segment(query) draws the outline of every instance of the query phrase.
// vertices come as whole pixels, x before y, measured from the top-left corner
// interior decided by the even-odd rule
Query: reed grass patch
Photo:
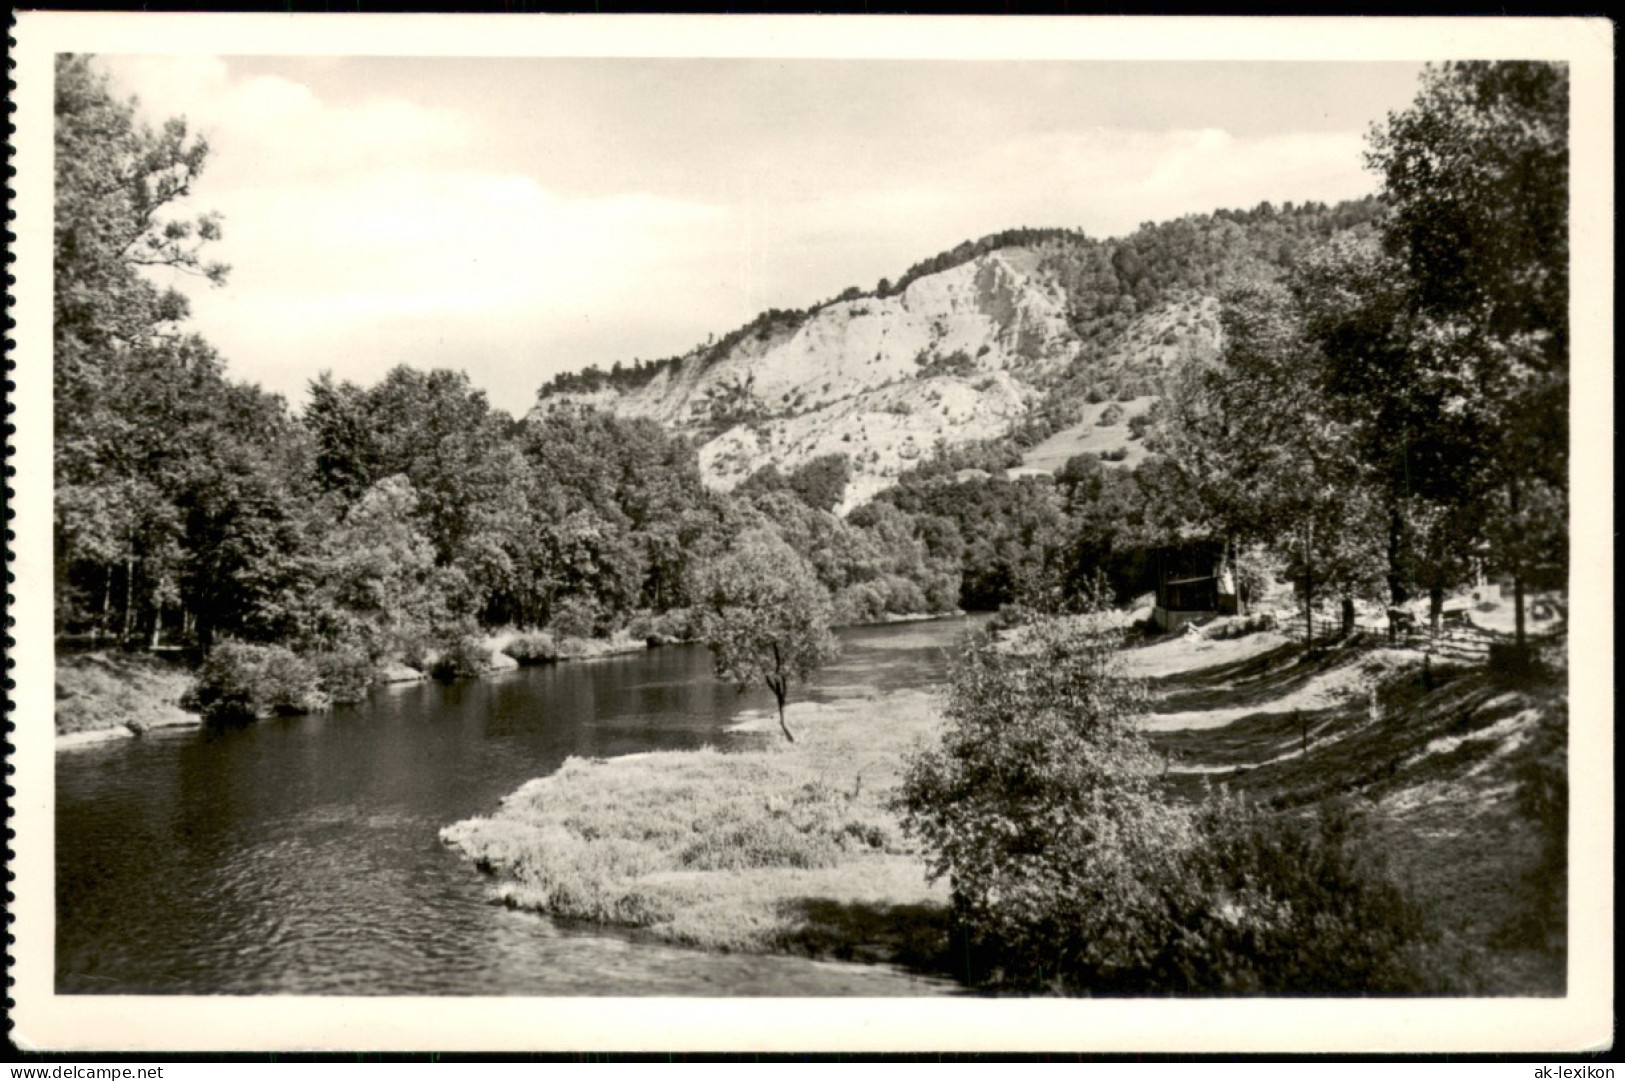
[[[462,821],[443,830],[441,837],[498,879],[494,893],[501,902],[562,918],[637,927],[665,941],[714,949],[886,952],[885,943],[836,942],[807,932],[808,914],[830,904],[878,910],[901,903],[940,913],[946,892],[925,883],[924,864],[903,835],[888,804],[907,743],[934,730],[938,718],[929,695],[903,692],[880,699],[791,707],[806,739],[734,754],[711,749],[641,754],[608,760],[570,759],[553,775],[529,783],[508,797],[494,815]]]

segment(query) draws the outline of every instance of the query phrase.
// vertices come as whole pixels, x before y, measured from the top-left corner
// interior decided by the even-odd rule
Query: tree
[[[1240,285],[1226,294],[1222,314],[1225,347],[1219,361],[1191,366],[1169,396],[1163,438],[1177,476],[1163,477],[1164,503],[1183,507],[1194,524],[1224,539],[1231,551],[1262,542],[1286,562],[1303,587],[1307,639],[1312,649],[1315,590],[1329,583],[1342,599],[1345,625],[1352,622],[1354,598],[1369,592],[1380,571],[1381,542],[1379,508],[1374,499],[1370,465],[1360,456],[1350,425],[1329,409],[1324,359],[1306,330],[1303,310],[1285,286],[1258,283]]]
[[[1307,641],[1314,646],[1313,616],[1316,586],[1330,584],[1343,601],[1345,630],[1352,621],[1354,597],[1368,592],[1376,578],[1381,546],[1368,468],[1355,449],[1349,428],[1328,411],[1322,359],[1305,335],[1300,312],[1284,288],[1249,285],[1228,296],[1222,319],[1225,331],[1224,380],[1247,402],[1231,435],[1248,459],[1247,482],[1253,494],[1253,532],[1286,559],[1303,584]]]
[[[1366,162],[1383,175],[1385,200],[1392,212],[1382,231],[1387,252],[1405,268],[1415,325],[1410,342],[1431,367],[1453,375],[1461,391],[1444,403],[1447,413],[1469,416],[1483,434],[1477,472],[1489,499],[1485,518],[1492,554],[1514,579],[1518,642],[1524,644],[1524,591],[1527,580],[1560,577],[1566,568],[1568,348],[1568,72],[1553,62],[1454,62],[1426,70],[1417,100],[1373,130]]]
[[[160,290],[138,272],[140,267],[164,267],[222,282],[229,268],[203,258],[203,246],[220,237],[219,216],[208,213],[191,220],[167,215],[189,196],[207,161],[208,145],[201,137],[189,137],[184,119],[169,119],[158,132],[137,120],[134,102],[115,99],[105,76],[95,71],[85,55],[58,54],[55,69],[55,326],[59,370],[98,359],[98,347],[143,341],[157,325],[181,321],[187,314],[186,300],[173,290]]]
[[[313,644],[329,650],[357,646],[373,661],[415,654],[438,633],[455,624],[445,596],[448,584],[444,569],[435,566],[432,546],[414,526],[417,496],[406,477],[396,474],[369,488],[356,503],[340,509],[338,521],[321,532],[315,557],[316,588],[308,599],[307,633]]]
[[[943,737],[909,763],[898,801],[906,829],[925,843],[931,878],[949,878],[955,918],[1013,986],[1034,987],[1076,976],[1101,986],[1121,982],[1150,953],[1161,929],[1141,916],[1156,909],[1154,869],[1186,846],[1187,821],[1161,801],[1154,788],[1159,763],[1135,723],[1145,706],[1144,686],[1124,676],[1116,659],[1116,629],[1108,621],[1105,588],[1097,584],[1090,616],[1030,619],[1003,643],[985,634],[972,639],[954,667]]]
[[[1443,351],[1422,347],[1405,268],[1373,239],[1339,238],[1302,260],[1289,282],[1309,335],[1322,357],[1327,409],[1349,427],[1355,450],[1370,468],[1386,515],[1389,602],[1403,603],[1416,585],[1428,590],[1436,618],[1446,591],[1469,579],[1484,538],[1462,525],[1485,517],[1484,461],[1490,449],[1481,416],[1458,405],[1475,392]]]
[[[161,289],[144,274],[152,267],[222,282],[228,268],[204,259],[203,248],[220,235],[216,216],[175,217],[207,161],[207,143],[189,136],[184,122],[174,118],[155,131],[138,120],[133,102],[118,100],[87,57],[63,54],[55,59],[54,365],[56,530],[59,624],[83,623],[129,635],[142,612],[157,621],[164,603],[174,600],[175,558],[181,526],[174,493],[200,452],[195,430],[212,424],[223,386],[220,361],[203,342],[179,330],[187,314],[186,300],[173,289]]]
[[[207,653],[218,634],[260,641],[275,641],[297,633],[300,596],[308,586],[305,550],[310,535],[302,502],[305,459],[298,441],[302,434],[287,415],[283,401],[252,386],[226,384],[220,391],[216,415],[194,429],[195,453],[171,492],[183,524],[181,559],[177,570],[181,597],[192,617],[199,646]]]
[[[732,550],[701,572],[702,632],[713,654],[717,674],[743,690],[764,681],[776,697],[780,727],[787,741],[795,742],[784,716],[784,708],[791,683],[806,681],[812,673],[838,656],[839,645],[829,628],[829,599],[805,561],[769,530],[754,530],[739,537]]]
[[[791,472],[786,479],[787,486],[808,506],[821,511],[833,511],[843,498],[851,476],[851,465],[849,456],[843,453],[834,453],[813,458]]]

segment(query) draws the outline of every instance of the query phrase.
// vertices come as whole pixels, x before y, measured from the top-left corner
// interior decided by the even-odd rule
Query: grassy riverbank
[[[496,877],[495,892],[506,903],[565,918],[634,927],[657,939],[712,949],[794,952],[863,960],[888,960],[951,973],[945,885],[927,886],[923,856],[904,838],[886,802],[911,748],[940,728],[939,701],[924,692],[909,692],[831,705],[792,705],[788,719],[800,742],[765,741],[761,749],[727,755],[714,750],[644,754],[605,761],[570,759],[558,773],[523,785],[494,815],[454,824],[441,835]],[[1517,690],[1498,687],[1483,668],[1428,666],[1418,652],[1357,645],[1305,661],[1300,647],[1273,633],[1230,639],[1181,634],[1127,653],[1128,667],[1150,679],[1155,704],[1144,725],[1168,763],[1164,783],[1171,797],[1195,799],[1219,783],[1294,815],[1329,796],[1353,797],[1394,874],[1432,911],[1443,929],[1448,954],[1464,966],[1450,983],[1482,993],[1562,994],[1567,946],[1560,918],[1564,864],[1553,863],[1539,823],[1519,800],[1525,778],[1540,773],[1563,784],[1563,681]],[[769,734],[773,719],[755,715],[745,726]]]
[[[138,735],[154,728],[201,724],[200,715],[181,708],[179,701],[197,677],[199,671],[178,658],[145,652],[104,649],[81,652],[61,652],[55,667],[55,730],[61,746],[76,746]],[[527,663],[576,661],[644,651],[649,643],[623,633],[604,639],[524,635],[508,630],[481,639],[481,671],[487,674]],[[380,665],[371,675],[374,685],[427,679],[427,673],[396,661]],[[521,653],[523,660],[506,652],[515,641],[526,638],[546,644],[544,657]]]
[[[522,786],[494,816],[457,823],[441,833],[483,867],[503,874],[499,889],[506,902],[561,917],[634,926],[659,939],[715,949],[801,951],[840,957],[923,961],[940,937],[946,890],[925,884],[923,864],[885,805],[909,747],[935,730],[939,718],[931,695],[907,692],[832,705],[792,704],[787,715],[799,741],[792,746],[774,736],[759,750],[724,755],[713,750],[640,754],[606,761],[570,759],[558,773]],[[743,725],[771,736],[777,721],[757,715]]]
[[[1529,798],[1539,790],[1566,792],[1566,676],[1561,649],[1546,649],[1546,661],[1557,668],[1544,679],[1513,688],[1495,680],[1482,664],[1426,663],[1420,651],[1373,645],[1338,648],[1307,661],[1300,648],[1271,633],[1230,641],[1178,638],[1129,652],[1130,666],[1151,677],[1157,703],[1145,726],[1168,764],[1167,787],[1192,799],[1218,783],[1291,813],[1328,797],[1355,796],[1378,849],[1397,878],[1434,915],[1449,952],[1466,966],[1459,979],[1477,994],[1563,994],[1568,940],[1562,920],[1568,866],[1550,839],[1565,832],[1564,812]]]
[[[146,731],[150,728],[201,723],[198,715],[182,710],[177,703],[192,679],[192,670],[182,663],[149,654],[102,650],[58,656],[55,674],[55,721],[57,737],[73,737],[69,742],[93,742],[97,738],[117,738]]]

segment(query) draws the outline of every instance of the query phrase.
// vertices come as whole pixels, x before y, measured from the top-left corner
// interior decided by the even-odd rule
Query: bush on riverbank
[[[654,644],[668,644],[697,641],[702,636],[694,610],[690,608],[677,608],[661,612],[643,611],[634,614],[628,624],[626,633],[635,638]]]
[[[195,680],[182,699],[182,706],[200,712],[207,721],[249,720],[276,714],[294,714],[325,708],[331,701],[321,689],[317,665],[284,647],[228,640],[218,643],[198,671]]]
[[[1313,823],[1214,797],[1193,807],[1174,801],[1156,786],[1157,761],[1136,721],[1144,707],[1144,687],[1122,674],[1116,659],[1117,630],[1106,618],[1028,620],[1006,643],[979,637],[955,666],[942,740],[913,759],[899,799],[905,825],[931,852],[931,874],[951,881],[954,921],[969,944],[972,982],[999,989],[1094,994],[1357,994],[1444,993],[1459,990],[1455,963],[1430,956],[1440,937],[1424,907],[1398,888],[1344,806],[1326,803]]]
[[[479,677],[492,669],[491,652],[481,637],[474,634],[462,634],[452,638],[429,667],[429,674],[436,679],[444,681]]]
[[[376,667],[363,651],[352,649],[326,651],[301,655],[284,647],[228,640],[219,642],[199,668],[180,702],[186,708],[198,712],[208,721],[242,721],[280,714],[288,715],[319,711],[336,704],[363,702],[376,678]]]
[[[316,653],[309,658],[315,669],[319,688],[327,701],[333,704],[357,703],[365,700],[376,679],[377,668],[363,651],[355,649],[343,649]]]
[[[558,644],[553,636],[545,632],[513,635],[502,647],[502,651],[521,665],[534,665],[552,662],[558,659]]]
[[[839,591],[833,599],[833,623],[842,626],[882,622],[889,615],[912,615],[930,610],[930,606],[920,586],[911,580],[895,575],[886,575],[873,580],[850,585]]]

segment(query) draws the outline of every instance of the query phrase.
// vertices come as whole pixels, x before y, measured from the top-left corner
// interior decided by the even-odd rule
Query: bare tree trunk
[[[128,638],[132,631],[134,610],[133,597],[134,576],[133,571],[133,558],[127,556],[125,563],[125,571],[124,608],[121,631],[121,640]]]
[[[1514,544],[1511,572],[1513,577],[1515,608],[1515,642],[1520,651],[1526,646],[1524,582],[1521,567],[1521,560]],[[1509,495],[1512,515],[1515,522],[1521,507],[1521,491],[1515,478],[1511,481]]]
[[[111,612],[112,596],[113,570],[111,566],[103,565],[103,588],[99,618],[94,626],[94,638],[98,640],[102,634],[106,632]]]
[[[1314,650],[1313,605],[1314,574],[1312,550],[1313,536],[1313,523],[1311,519],[1306,530],[1306,540],[1304,548],[1305,568],[1305,604],[1306,626],[1306,654],[1312,654]]]
[[[779,719],[781,730],[788,741],[793,744],[795,740],[785,721],[784,708],[784,695],[777,695]]]
[[[785,721],[784,706],[787,695],[790,675],[786,672],[784,661],[777,642],[773,642],[772,647],[775,670],[779,675],[767,677],[768,685],[776,696],[781,730],[789,742],[793,744],[795,740]]]
[[[1525,616],[1525,588],[1522,576],[1515,569],[1514,576],[1515,621],[1516,635],[1516,644],[1521,649],[1526,646]]]
[[[1390,509],[1387,542],[1387,560],[1388,564],[1387,577],[1391,606],[1397,607],[1408,599],[1408,592],[1403,583],[1403,576],[1400,564],[1402,529],[1402,520],[1400,506],[1396,503]]]

